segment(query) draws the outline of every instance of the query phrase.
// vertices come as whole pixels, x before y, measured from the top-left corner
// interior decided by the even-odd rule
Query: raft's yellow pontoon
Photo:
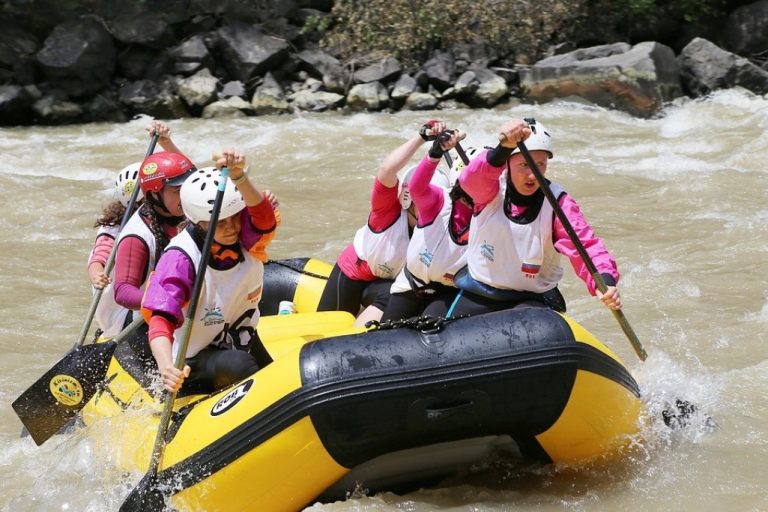
[[[496,448],[514,445],[521,454],[545,461],[575,463],[618,453],[638,430],[641,407],[638,386],[620,360],[582,327],[560,313],[540,308],[522,308],[434,324],[367,331],[352,328],[353,317],[346,313],[303,313],[262,317],[258,332],[275,361],[241,383],[210,396],[180,397],[168,433],[167,444],[156,478],[170,505],[180,510],[265,511],[298,510],[315,500],[336,498],[359,485],[374,490],[430,481],[489,456]],[[109,385],[83,410],[85,423],[94,423],[141,403],[152,404],[154,399],[129,372],[130,354],[118,349],[108,373]],[[158,415],[143,414],[143,427],[129,429],[136,435],[114,440],[113,450],[128,450],[137,456],[123,460],[128,469],[146,472]],[[304,295],[304,312],[316,307],[319,290]],[[292,299],[308,290],[287,284],[282,298]],[[318,264],[313,274],[329,271]]]

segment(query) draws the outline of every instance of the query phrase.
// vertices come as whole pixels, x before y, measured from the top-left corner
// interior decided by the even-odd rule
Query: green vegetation
[[[631,41],[634,34],[647,34],[665,22],[692,24],[702,23],[725,14],[727,0],[684,0],[673,2],[661,0],[355,0],[336,0],[331,14],[332,22],[325,28],[321,44],[331,52],[345,59],[392,54],[407,65],[425,61],[436,49],[447,48],[458,43],[484,43],[494,48],[500,58],[519,63],[530,63],[542,58],[550,47],[559,43],[589,41],[601,42]]]

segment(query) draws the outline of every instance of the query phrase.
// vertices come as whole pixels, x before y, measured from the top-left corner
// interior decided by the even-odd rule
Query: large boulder
[[[119,100],[121,104],[129,108],[132,114],[144,114],[161,119],[183,118],[189,116],[171,83],[164,81],[141,80],[126,85],[119,90]]]
[[[211,74],[207,68],[204,68],[194,75],[177,81],[178,94],[185,103],[193,108],[201,108],[217,99],[217,93],[220,86],[219,80]]]
[[[759,94],[768,93],[768,72],[755,65],[745,58],[724,50],[704,38],[695,38],[683,49],[678,57],[684,86],[693,96],[704,96],[715,90],[739,86]]]
[[[339,93],[344,91],[349,81],[349,74],[340,61],[334,57],[320,50],[312,49],[307,49],[297,53],[294,57],[299,63],[299,68],[305,71],[315,78],[321,79],[326,89],[330,92],[334,92]]]
[[[118,16],[111,21],[110,24],[114,38],[123,43],[128,44],[139,44],[143,46],[159,49],[165,48],[171,45],[176,41],[172,30],[169,24],[160,16],[154,12],[148,11],[135,14],[132,13]]]
[[[36,99],[29,89],[35,86],[24,87],[17,85],[0,85],[0,125],[6,126],[31,124],[34,120],[34,116],[31,108]]]
[[[15,24],[0,20],[0,83],[6,83],[11,82],[23,85],[35,83],[35,73],[34,56],[40,47],[40,43],[36,37]]]
[[[722,34],[726,48],[743,56],[762,54],[768,47],[768,0],[761,0],[751,4],[742,6],[736,9],[729,15]]]
[[[359,84],[363,83],[382,82],[387,82],[400,76],[402,70],[402,66],[396,58],[389,56],[383,59],[354,72],[353,77],[354,82]]]
[[[229,25],[219,28],[217,32],[218,40],[218,48],[223,57],[222,62],[231,77],[246,83],[251,77],[263,75],[267,71],[281,64],[288,54],[289,42],[263,33],[258,27],[241,22],[235,22]]]
[[[521,89],[528,100],[544,103],[557,98],[579,97],[601,106],[621,110],[640,117],[649,117],[655,114],[662,108],[664,103],[682,95],[680,80],[679,65],[671,48],[655,42],[643,42],[634,46],[624,43],[597,46],[550,57],[536,63],[528,69],[521,70]]]
[[[352,87],[346,97],[346,104],[352,110],[361,110],[376,111],[381,110],[387,107],[389,103],[389,96],[386,88],[381,82],[377,82],[364,83],[358,84]]]
[[[72,97],[82,97],[90,95],[104,88],[109,83],[114,71],[115,49],[112,37],[100,21],[90,16],[82,16],[58,25],[46,39],[41,50],[36,54],[36,59],[43,73],[54,86],[61,89]]]
[[[169,49],[168,55],[173,62],[173,74],[190,75],[199,71],[204,68],[214,69],[214,60],[206,45],[204,36],[199,34],[191,37],[175,47]]]
[[[250,103],[253,107],[256,115],[261,115],[276,114],[290,112],[291,108],[285,96],[284,90],[280,84],[271,73],[267,73],[262,84],[256,89]]]

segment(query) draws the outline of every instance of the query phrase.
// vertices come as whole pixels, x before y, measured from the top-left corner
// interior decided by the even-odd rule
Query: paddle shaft
[[[206,236],[204,241],[200,263],[194,283],[190,301],[182,328],[181,339],[177,341],[180,346],[174,361],[174,366],[181,370],[184,366],[193,322],[199,301],[212,246],[228,176],[228,170],[225,166],[221,172],[222,178],[219,183]],[[152,475],[156,474],[165,445],[165,437],[177,392],[173,392],[166,395],[163,409],[158,428],[148,473]]]
[[[97,308],[103,294],[105,288],[99,288],[94,294],[84,323],[81,329],[79,337],[74,347],[82,346],[88,333]],[[138,178],[136,182],[122,218],[118,233],[121,232],[131,217],[134,206],[138,198],[139,189]],[[115,261],[118,243],[116,239],[114,243],[104,267],[104,274],[108,276],[113,267]],[[151,138],[145,159],[153,153],[160,135],[156,133]]]
[[[543,175],[528,150],[524,142],[520,141],[517,145],[533,173],[539,185],[578,252],[584,262],[594,281],[598,290],[602,293],[606,292],[607,286],[577,235],[569,220],[558,203]],[[611,310],[639,358],[643,361],[647,359],[647,354],[638,338],[621,310]],[[502,140],[506,139],[501,135]]]

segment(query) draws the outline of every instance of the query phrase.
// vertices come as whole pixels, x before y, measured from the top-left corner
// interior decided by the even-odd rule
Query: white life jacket
[[[416,226],[408,246],[406,267],[418,284],[425,285],[432,282],[440,283],[447,286],[454,286],[454,274],[466,265],[467,243],[457,243],[451,235],[450,228],[451,216],[453,212],[453,204],[448,190],[444,190],[444,198],[443,207],[431,224],[422,227]],[[405,290],[400,290],[401,285],[392,288],[392,294],[412,289],[409,285]],[[399,276],[395,283],[402,284],[402,280]]]
[[[94,320],[104,336],[114,337],[119,333],[125,322],[128,310],[115,302],[112,281],[114,277],[114,270],[111,270],[108,276],[111,282],[104,288],[94,315]],[[119,234],[119,226],[100,226],[96,235],[96,239],[105,236],[112,238],[115,244]],[[89,258],[93,256],[94,251],[92,248]],[[94,287],[93,294],[98,293]]]
[[[94,317],[97,323],[107,336],[114,336],[118,334],[124,325],[129,310],[115,301],[113,282],[110,283],[103,292]],[[126,236],[134,236],[141,239],[147,248],[149,258],[147,276],[154,267],[156,262],[156,241],[154,235],[137,210],[130,218],[121,232],[117,233],[118,226],[114,228],[117,246]],[[110,280],[114,281],[114,267],[109,276]],[[146,285],[146,277],[140,288],[143,290]]]
[[[563,275],[563,269],[560,263],[560,255],[555,249],[553,243],[553,222],[554,210],[545,198],[536,218],[527,223],[517,222],[508,218],[504,211],[504,199],[506,191],[506,181],[502,177],[499,194],[478,214],[472,219],[467,256],[468,269],[471,277],[494,288],[541,293],[555,288]],[[557,199],[566,191],[560,186],[553,183],[549,186]]]
[[[372,273],[381,279],[394,279],[405,265],[409,236],[408,215],[406,210],[402,210],[400,216],[391,225],[380,232],[373,231],[368,223],[356,232],[353,243],[357,257],[367,263]]]
[[[256,330],[260,315],[258,305],[262,295],[264,268],[261,262],[246,251],[242,251],[244,260],[227,270],[218,270],[208,267],[206,271],[200,297],[191,330],[186,358],[192,357],[211,344],[218,346],[247,350]],[[172,239],[166,250],[177,248],[185,253],[194,265],[195,273],[199,272],[202,256],[201,249],[186,229]],[[182,333],[182,326],[174,332],[173,354],[174,360],[178,352]],[[185,319],[187,309],[184,307]]]

